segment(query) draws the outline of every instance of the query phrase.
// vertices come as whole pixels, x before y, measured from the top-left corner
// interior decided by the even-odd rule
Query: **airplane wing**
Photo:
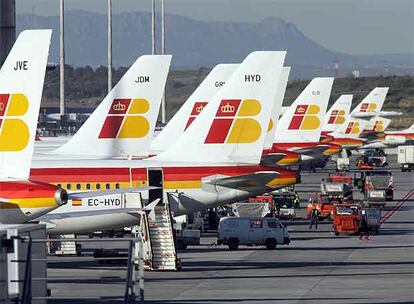
[[[227,188],[245,191],[250,191],[254,190],[258,188],[263,188],[267,184],[279,176],[279,173],[272,171],[262,171],[257,173],[236,176],[226,177],[220,177],[214,178],[210,180],[204,181],[202,182],[215,186],[219,186]]]
[[[321,145],[317,146],[307,147],[296,149],[293,151],[300,154],[305,154],[309,156],[321,156],[323,152],[325,152],[328,148],[329,150],[329,146],[324,145]]]
[[[267,165],[272,166],[273,166],[279,161],[285,157],[286,157],[286,154],[276,153],[274,154],[272,154],[262,155],[261,160],[261,164],[267,166]]]

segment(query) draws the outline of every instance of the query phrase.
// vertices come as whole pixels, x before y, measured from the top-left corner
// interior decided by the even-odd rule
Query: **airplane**
[[[346,119],[350,113],[352,103],[353,95],[341,95],[335,102],[331,107],[325,115],[324,122],[322,129],[322,133],[321,131],[322,136],[330,133],[336,130],[344,123],[345,123]]]
[[[18,224],[27,222],[66,204],[69,200],[87,198],[91,196],[91,192],[73,192],[68,194],[66,190],[58,186],[30,178],[30,170],[33,154],[33,150],[39,112],[52,30],[27,30],[20,33],[14,45],[0,71],[0,80],[1,84],[0,93],[0,224]],[[113,193],[117,194],[142,190],[154,189],[146,187],[142,189],[128,189],[94,192],[92,196],[97,197]]]
[[[66,191],[57,186],[29,179],[29,173],[38,116],[51,37],[51,30],[27,30],[20,33],[0,70],[0,202],[0,224],[19,223],[32,219],[50,211],[66,203],[67,199]]]
[[[329,143],[322,143],[319,141],[321,132],[323,119],[326,111],[333,82],[333,78],[314,78],[296,99],[279,120],[276,125],[276,131],[271,150],[276,151],[285,150],[301,154],[302,161],[312,160],[316,157],[320,157],[322,154],[329,155],[339,152],[339,146]]]
[[[165,151],[153,157],[140,160],[93,160],[89,159],[63,160],[34,160],[31,171],[31,177],[62,186],[68,190],[89,190],[112,189],[141,186],[162,186],[164,190],[149,190],[144,200],[151,201],[171,195],[177,198],[179,205],[174,215],[191,213],[240,200],[275,189],[296,183],[299,179],[296,171],[259,165],[264,142],[277,87],[273,84],[278,82],[286,52],[252,52],[237,68],[220,91],[216,94],[182,135]],[[71,233],[77,233],[98,230],[89,225],[92,216],[99,224],[101,230],[104,226],[113,230],[117,224],[123,227],[135,225],[137,221],[136,216],[125,213],[114,213],[110,219],[98,220],[99,214],[91,208],[90,212],[71,219]],[[68,204],[54,211],[54,218],[49,220],[53,227],[49,233],[64,233],[69,232],[58,226],[65,219],[65,212],[73,212],[74,208]],[[82,200],[81,205],[86,207],[88,200]],[[121,223],[115,219],[122,217]]]
[[[376,135],[378,139],[375,140],[371,140],[371,142],[367,143],[362,146],[363,149],[372,148],[390,148],[397,147],[401,145],[410,144],[414,144],[414,123],[409,128],[399,131],[386,131],[380,132]]]
[[[386,97],[389,87],[377,87],[372,90],[352,111],[343,124],[336,130],[328,134],[323,134],[321,141],[324,142],[336,144],[340,146],[344,149],[353,149],[361,147],[363,145],[364,139],[360,138],[361,133],[366,127],[370,119],[377,116],[380,112]]]

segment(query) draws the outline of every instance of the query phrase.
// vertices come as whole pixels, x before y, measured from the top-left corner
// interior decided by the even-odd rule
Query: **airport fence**
[[[45,303],[46,301],[61,300],[50,295],[45,297],[32,295],[32,281],[43,281],[48,282],[48,277],[32,277],[32,262],[41,262],[48,263],[48,258],[32,258],[32,249],[34,243],[41,243],[62,242],[92,243],[93,242],[111,242],[115,241],[128,243],[128,254],[126,258],[127,265],[126,269],[125,286],[125,291],[123,297],[123,303],[128,304],[139,304],[144,303],[144,258],[143,253],[144,251],[142,239],[140,237],[128,238],[82,239],[83,238],[47,239],[38,239],[30,237],[23,237],[18,240],[27,243],[27,252],[25,260],[13,260],[10,262],[19,263],[25,263],[24,275],[22,285],[22,290],[20,295],[20,299],[16,299],[18,303],[26,304],[37,303]],[[80,295],[69,298],[65,296],[65,300],[77,301],[86,300],[90,301],[93,300],[91,297],[83,298]],[[96,298],[97,301],[102,300],[98,295]],[[113,298],[120,299],[121,296]],[[108,300],[107,296],[105,299]]]

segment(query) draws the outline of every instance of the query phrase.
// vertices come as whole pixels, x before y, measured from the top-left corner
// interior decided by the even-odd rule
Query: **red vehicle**
[[[335,172],[337,173],[330,173],[328,176],[329,181],[334,182],[343,183],[352,186],[352,177],[349,175],[345,173],[339,172]]]
[[[312,210],[315,208],[319,211],[320,215],[319,214],[320,219],[324,219],[330,217],[331,217],[332,211],[333,213],[334,204],[339,202],[339,201],[332,199],[327,195],[320,194],[315,192],[309,200],[309,201],[306,212],[308,218],[309,217]]]
[[[266,203],[273,204],[273,197],[268,195],[262,195],[260,196],[252,197],[248,199],[248,202],[251,203]]]
[[[359,233],[360,215],[360,209],[358,205],[352,204],[338,204],[334,206],[332,217],[333,223],[333,229],[336,235],[342,234],[351,235],[355,235]]]

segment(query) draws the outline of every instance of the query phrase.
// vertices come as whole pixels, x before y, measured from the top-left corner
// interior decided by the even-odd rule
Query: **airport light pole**
[[[60,0],[60,121],[61,125],[62,125],[64,121],[65,111],[65,99],[64,74],[65,56],[64,35],[64,0]]]
[[[152,17],[151,24],[151,28],[152,46],[152,54],[154,54],[156,53],[156,49],[155,32],[155,0],[152,0],[152,11],[151,15]]]
[[[108,37],[107,41],[108,45],[107,44],[108,68],[108,72],[107,70],[108,76],[108,95],[112,88],[112,0],[108,0],[107,5],[108,5],[107,12],[108,16],[107,17],[107,23],[108,21],[107,28],[107,33]]]
[[[161,54],[165,55],[165,0],[161,0]],[[163,125],[166,121],[166,107],[165,94],[165,90],[162,98],[161,109],[161,118]]]

